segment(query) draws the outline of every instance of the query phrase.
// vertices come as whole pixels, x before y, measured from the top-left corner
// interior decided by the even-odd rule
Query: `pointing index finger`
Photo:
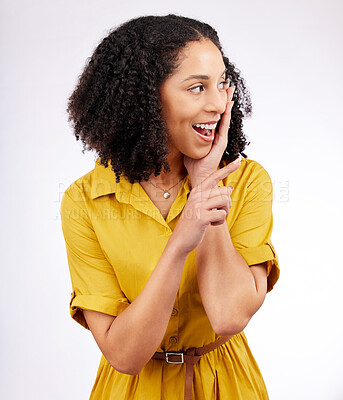
[[[222,179],[223,179],[238,169],[240,165],[241,159],[239,156],[236,160],[230,163],[224,167],[214,172],[210,175],[202,182],[201,187],[202,185],[202,190],[206,190],[211,189],[217,186]]]

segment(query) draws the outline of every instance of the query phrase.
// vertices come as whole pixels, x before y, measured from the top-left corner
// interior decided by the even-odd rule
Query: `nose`
[[[227,99],[227,95],[226,91],[221,91],[217,88],[215,89],[207,92],[205,107],[204,106],[205,111],[210,112],[214,112],[220,114],[220,115],[224,113],[226,107]]]

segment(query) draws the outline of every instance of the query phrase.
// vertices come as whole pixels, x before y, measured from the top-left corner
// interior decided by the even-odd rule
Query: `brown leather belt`
[[[192,390],[194,370],[194,366],[200,359],[202,355],[207,353],[215,349],[221,345],[229,340],[233,336],[224,336],[216,341],[205,346],[197,348],[191,348],[183,352],[156,352],[152,358],[158,360],[163,360],[171,364],[175,364],[186,363],[186,376],[185,381],[184,400],[192,400]]]

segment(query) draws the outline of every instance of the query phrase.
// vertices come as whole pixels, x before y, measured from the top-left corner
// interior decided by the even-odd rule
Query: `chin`
[[[194,150],[186,153],[183,154],[189,157],[196,160],[201,159],[208,155],[211,149],[212,148],[206,148],[204,149],[199,149],[199,150],[195,152]]]

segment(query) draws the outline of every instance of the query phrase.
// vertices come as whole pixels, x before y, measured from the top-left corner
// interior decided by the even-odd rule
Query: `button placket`
[[[177,337],[173,336],[171,336],[169,340],[170,343],[172,344],[176,344],[178,341]]]
[[[174,316],[176,316],[178,314],[178,310],[175,308],[173,308],[171,315]]]
[[[178,351],[179,347],[179,314],[178,310],[179,306],[179,293],[178,293],[172,310],[169,323],[168,328],[166,339],[166,345],[167,351]]]

